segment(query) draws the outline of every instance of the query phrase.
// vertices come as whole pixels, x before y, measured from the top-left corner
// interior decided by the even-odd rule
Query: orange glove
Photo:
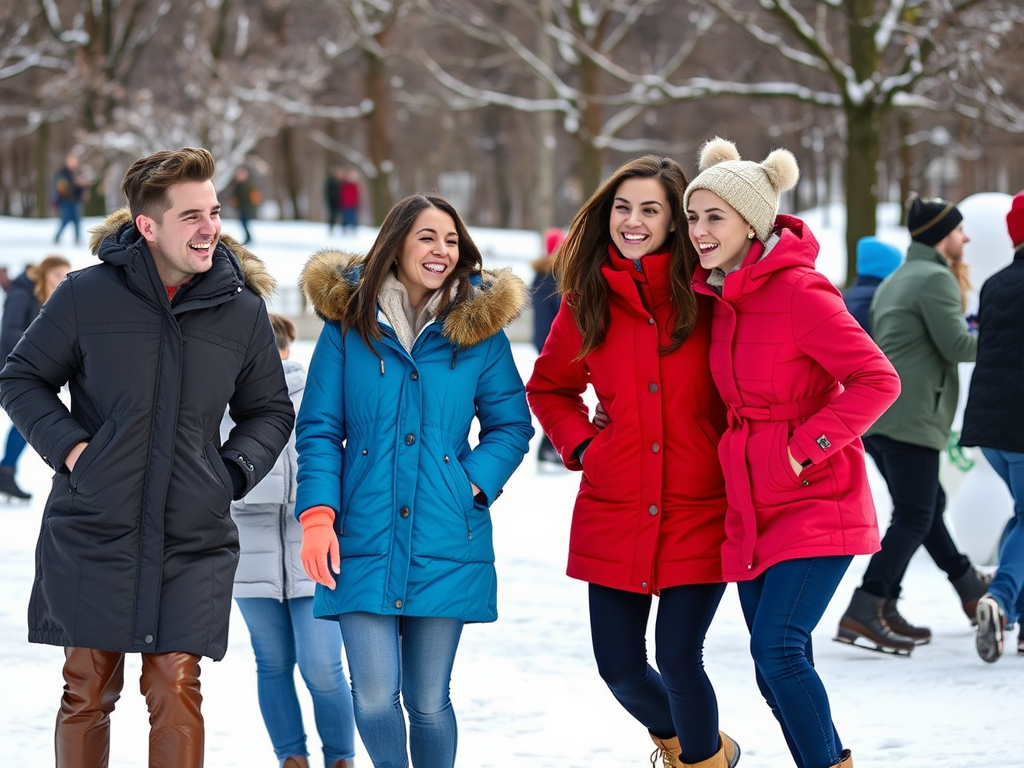
[[[340,574],[340,554],[338,538],[333,526],[336,513],[330,507],[319,505],[306,510],[298,517],[303,529],[302,545],[300,555],[305,571],[314,581],[331,589],[335,588],[336,582],[331,573]]]

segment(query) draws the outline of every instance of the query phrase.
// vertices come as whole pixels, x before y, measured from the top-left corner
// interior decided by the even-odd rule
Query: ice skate
[[[883,615],[893,633],[906,637],[914,641],[916,645],[928,644],[931,640],[932,634],[930,628],[911,624],[899,612],[896,599],[886,600],[883,606]]]
[[[4,466],[0,468],[0,497],[6,502],[16,502],[14,503],[26,502],[32,498],[30,493],[26,492],[18,486],[14,478],[14,468]]]
[[[976,647],[979,655],[984,662],[995,663],[1003,653],[1006,616],[994,598],[987,593],[978,600],[976,613],[977,621]]]
[[[886,600],[857,589],[846,612],[841,619],[835,641],[873,651],[908,657],[916,645],[914,640],[895,633],[889,625],[883,613]]]

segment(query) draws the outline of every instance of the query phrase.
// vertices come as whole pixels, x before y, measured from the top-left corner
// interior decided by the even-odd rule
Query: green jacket
[[[974,361],[977,349],[977,336],[969,332],[963,316],[958,285],[944,257],[931,247],[912,241],[905,262],[879,286],[871,305],[870,314],[872,333],[875,341],[897,370],[901,380],[901,394],[894,404],[879,418],[866,434],[883,435],[898,441],[940,450],[946,447],[959,396],[958,363]]]

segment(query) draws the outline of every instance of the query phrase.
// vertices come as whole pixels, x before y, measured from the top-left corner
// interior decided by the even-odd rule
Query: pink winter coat
[[[724,408],[712,382],[708,365],[711,301],[698,296],[699,320],[689,337],[674,353],[658,355],[659,345],[668,345],[676,314],[669,290],[669,254],[652,254],[641,259],[642,274],[615,250],[602,270],[608,283],[610,320],[605,341],[582,360],[576,360],[582,340],[569,304],[563,301],[527,386],[528,401],[543,428],[569,468],[583,471],[572,520],[567,575],[615,589],[651,594],[665,587],[722,581],[721,548],[724,541],[725,488],[717,452],[718,439],[725,426]],[[603,431],[593,427],[581,395],[591,383],[611,422]],[[581,464],[572,451],[592,437]],[[648,310],[639,293],[646,293]]]
[[[880,548],[877,519],[867,479],[861,435],[897,397],[901,386],[894,368],[845,307],[840,293],[813,266],[820,246],[801,220],[780,215],[775,222],[779,241],[766,253],[757,241],[739,269],[725,276],[721,296],[707,283],[708,271],[698,267],[693,282],[696,291],[715,296],[710,357],[713,378],[728,410],[729,427],[719,446],[729,501],[725,527],[727,539],[721,551],[725,580],[751,580],[775,563],[798,558],[875,553]],[[787,447],[798,462],[811,461],[798,478],[789,463]]]

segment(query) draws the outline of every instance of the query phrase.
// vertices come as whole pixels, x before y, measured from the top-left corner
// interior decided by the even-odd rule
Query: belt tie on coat
[[[733,433],[728,444],[730,454],[724,458],[723,468],[732,474],[735,493],[729,504],[739,510],[743,526],[743,532],[740,549],[744,564],[748,570],[752,570],[757,528],[756,512],[753,501],[749,466],[746,453],[751,421],[766,422],[787,422],[798,419],[806,419],[826,406],[838,392],[834,390],[825,394],[787,403],[776,403],[765,406],[752,406],[727,404],[728,410],[727,418],[729,429]]]

